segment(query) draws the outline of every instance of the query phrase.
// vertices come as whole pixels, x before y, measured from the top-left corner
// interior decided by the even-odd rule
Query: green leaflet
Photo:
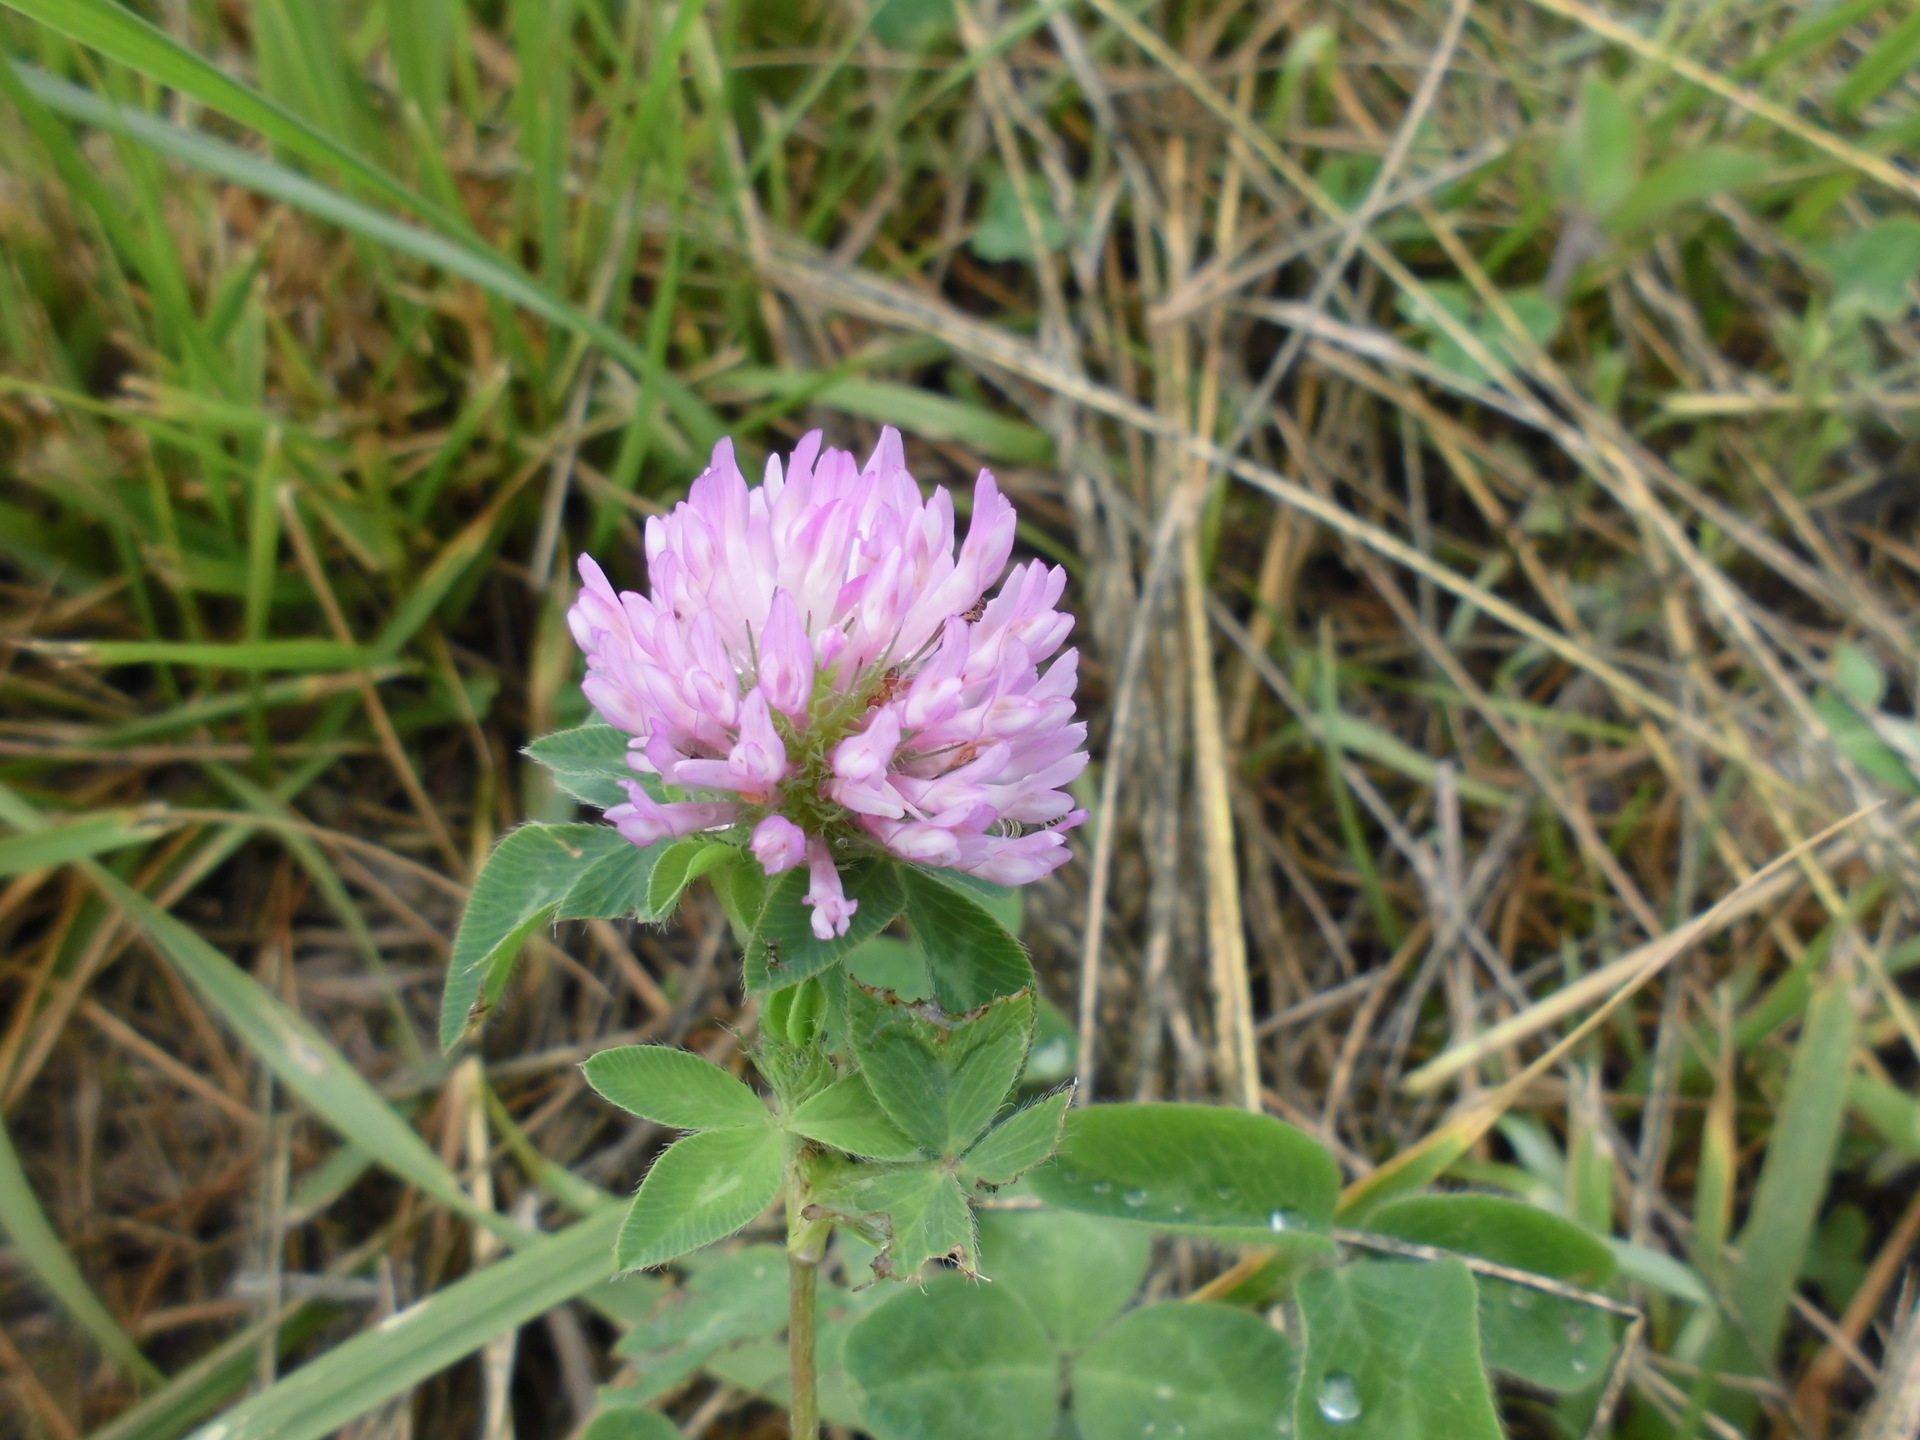
[[[870,1313],[847,1337],[843,1360],[868,1426],[879,1440],[1047,1440],[1059,1407],[1059,1370],[1044,1329],[1020,1301],[996,1285],[980,1285],[957,1274],[935,1275],[923,1293],[908,1288]]]
[[[1131,1440],[1158,1435],[1194,1440],[1232,1440],[1277,1433],[1275,1417],[1286,1414],[1293,1398],[1294,1349],[1287,1339],[1256,1314],[1224,1305],[1175,1301],[1134,1310],[1109,1329],[1074,1365],[1073,1416],[1084,1440]]]
[[[1294,1433],[1302,1440],[1500,1440],[1501,1434],[1479,1349],[1474,1277],[1460,1261],[1422,1263],[1360,1261],[1303,1276],[1296,1291],[1304,1326],[1305,1353],[1295,1405]]]
[[[476,878],[451,953],[441,1012],[440,1041],[448,1049],[459,1041],[484,984],[489,1003],[501,993],[522,942],[533,929],[552,918],[562,901],[599,861],[633,847],[611,827],[579,824],[555,825],[528,824],[512,831],[498,844]]]
[[[846,893],[859,903],[845,935],[821,942],[812,931],[811,909],[802,903],[810,882],[805,866],[788,871],[768,882],[745,954],[744,971],[749,993],[760,994],[794,985],[831,967],[852,950],[880,933],[899,914],[904,901],[900,878],[905,869],[886,859],[859,860],[841,870]],[[736,867],[736,875],[758,867]]]
[[[964,1153],[986,1129],[1016,1082],[1032,1032],[1033,998],[1027,993],[995,1001],[968,1015],[949,1016],[930,1006],[910,1006],[856,984],[848,988],[849,1031],[855,1057],[881,1108],[901,1130],[931,1154],[952,1158]]]
[[[1165,1104],[1097,1105],[1070,1112],[1058,1154],[1028,1180],[1041,1198],[1062,1208],[1228,1238],[1323,1249],[1338,1192],[1338,1171],[1330,1155],[1303,1133],[1273,1118],[1220,1107]]]
[[[657,1265],[732,1234],[762,1214],[780,1193],[789,1141],[780,1130],[770,1127],[708,1130],[681,1138],[654,1160],[619,1231],[615,1258],[621,1271]]]
[[[603,1050],[589,1058],[582,1067],[589,1082],[604,1098],[633,1114],[675,1128],[693,1130],[763,1126],[773,1122],[766,1105],[746,1084],[696,1053],[660,1045],[633,1045]]]

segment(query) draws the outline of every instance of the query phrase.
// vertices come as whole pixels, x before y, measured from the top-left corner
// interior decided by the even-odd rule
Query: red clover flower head
[[[607,721],[631,735],[628,764],[685,797],[660,800],[638,781],[608,817],[633,844],[736,826],[748,827],[749,848],[769,876],[807,864],[813,932],[823,940],[845,933],[858,902],[845,897],[836,857],[876,848],[908,862],[959,869],[1000,884],[1021,885],[1049,873],[1069,858],[1064,832],[1087,818],[1064,789],[1086,766],[1086,725],[1073,719],[1078,652],[1057,653],[1073,622],[1056,609],[1067,574],[1036,561],[1014,567],[987,601],[1012,552],[1016,514],[987,470],[978,475],[967,536],[956,552],[953,499],[944,487],[925,498],[906,467],[900,434],[887,427],[863,470],[848,452],[822,448],[819,431],[803,437],[785,466],[770,456],[762,486],[749,488],[725,439],[673,513],[647,521],[645,539],[651,594],[615,593],[596,562],[581,557],[582,590],[568,620],[587,661],[586,697]]]

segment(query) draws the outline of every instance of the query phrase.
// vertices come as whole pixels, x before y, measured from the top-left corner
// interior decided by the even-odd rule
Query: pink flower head
[[[631,803],[607,813],[634,843],[734,825],[751,826],[751,849],[769,876],[808,863],[815,935],[844,934],[858,904],[844,895],[837,862],[868,848],[921,864],[959,868],[1002,884],[1025,884],[1066,863],[1065,831],[1085,820],[1065,789],[1086,766],[1085,725],[1073,719],[1077,652],[1059,652],[1073,621],[1057,609],[1066,572],[1034,561],[1006,572],[1017,519],[988,471],[977,477],[966,536],[956,545],[953,497],[942,487],[926,498],[906,468],[900,435],[887,427],[864,469],[847,452],[822,448],[819,431],[802,438],[786,465],[770,457],[762,485],[749,487],[724,439],[683,503],[645,526],[650,594],[615,593],[597,564],[581,556],[582,589],[568,620],[587,661],[586,696],[603,717],[632,736],[628,762],[687,796],[662,803],[634,783]]]

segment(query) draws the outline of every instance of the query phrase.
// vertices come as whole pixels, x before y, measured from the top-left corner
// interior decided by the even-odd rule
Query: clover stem
[[[798,1159],[789,1168],[787,1188],[789,1281],[790,1299],[788,1331],[791,1385],[791,1440],[818,1440],[816,1341],[815,1333],[817,1274],[827,1227],[805,1218],[806,1185]]]

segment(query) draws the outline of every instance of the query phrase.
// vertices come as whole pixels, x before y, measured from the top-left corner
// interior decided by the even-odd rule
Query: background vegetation
[[[579,550],[639,583],[640,530],[730,433],[752,466],[814,425],[859,450],[893,422],[922,480],[962,484],[987,463],[1022,507],[1024,545],[1070,567],[1098,762],[1077,863],[1027,895],[1026,932],[1095,1095],[1252,1101],[1324,1139],[1355,1181],[1410,1151],[1455,1181],[1535,1198],[1610,1236],[1649,1323],[1618,1433],[1828,1435],[1886,1386],[1876,1437],[1920,1372],[1909,1256],[1920,1227],[1915,817],[1920,784],[1916,410],[1920,12],[1908,0],[1690,1],[1620,13],[1569,0],[997,4],[990,0],[157,1],[11,0],[0,33],[0,937],[0,1353],[7,1434],[166,1440],[251,1390],[241,1435],[569,1435],[619,1368],[616,1305],[568,1303],[606,1273],[601,1193],[628,1189],[661,1139],[586,1093],[575,1061],[618,1040],[660,1037],[726,1060],[755,1022],[710,896],[670,933],[599,921],[535,934],[512,1007],[475,1048],[441,1059],[432,1017],[466,882],[515,822],[574,813],[518,747],[582,713],[563,615]],[[750,1387],[701,1377],[668,1394],[687,1434],[779,1433]],[[1149,1283],[1190,1288],[1232,1258],[1173,1245]],[[1536,1080],[1502,1084],[1605,1001],[1614,1006]],[[1715,1308],[1738,1318],[1739,1347],[1702,1339]],[[1554,1434],[1552,1416],[1516,1400],[1516,1432]],[[1776,871],[1768,860],[1878,803]],[[405,1328],[347,1338],[436,1294]]]

